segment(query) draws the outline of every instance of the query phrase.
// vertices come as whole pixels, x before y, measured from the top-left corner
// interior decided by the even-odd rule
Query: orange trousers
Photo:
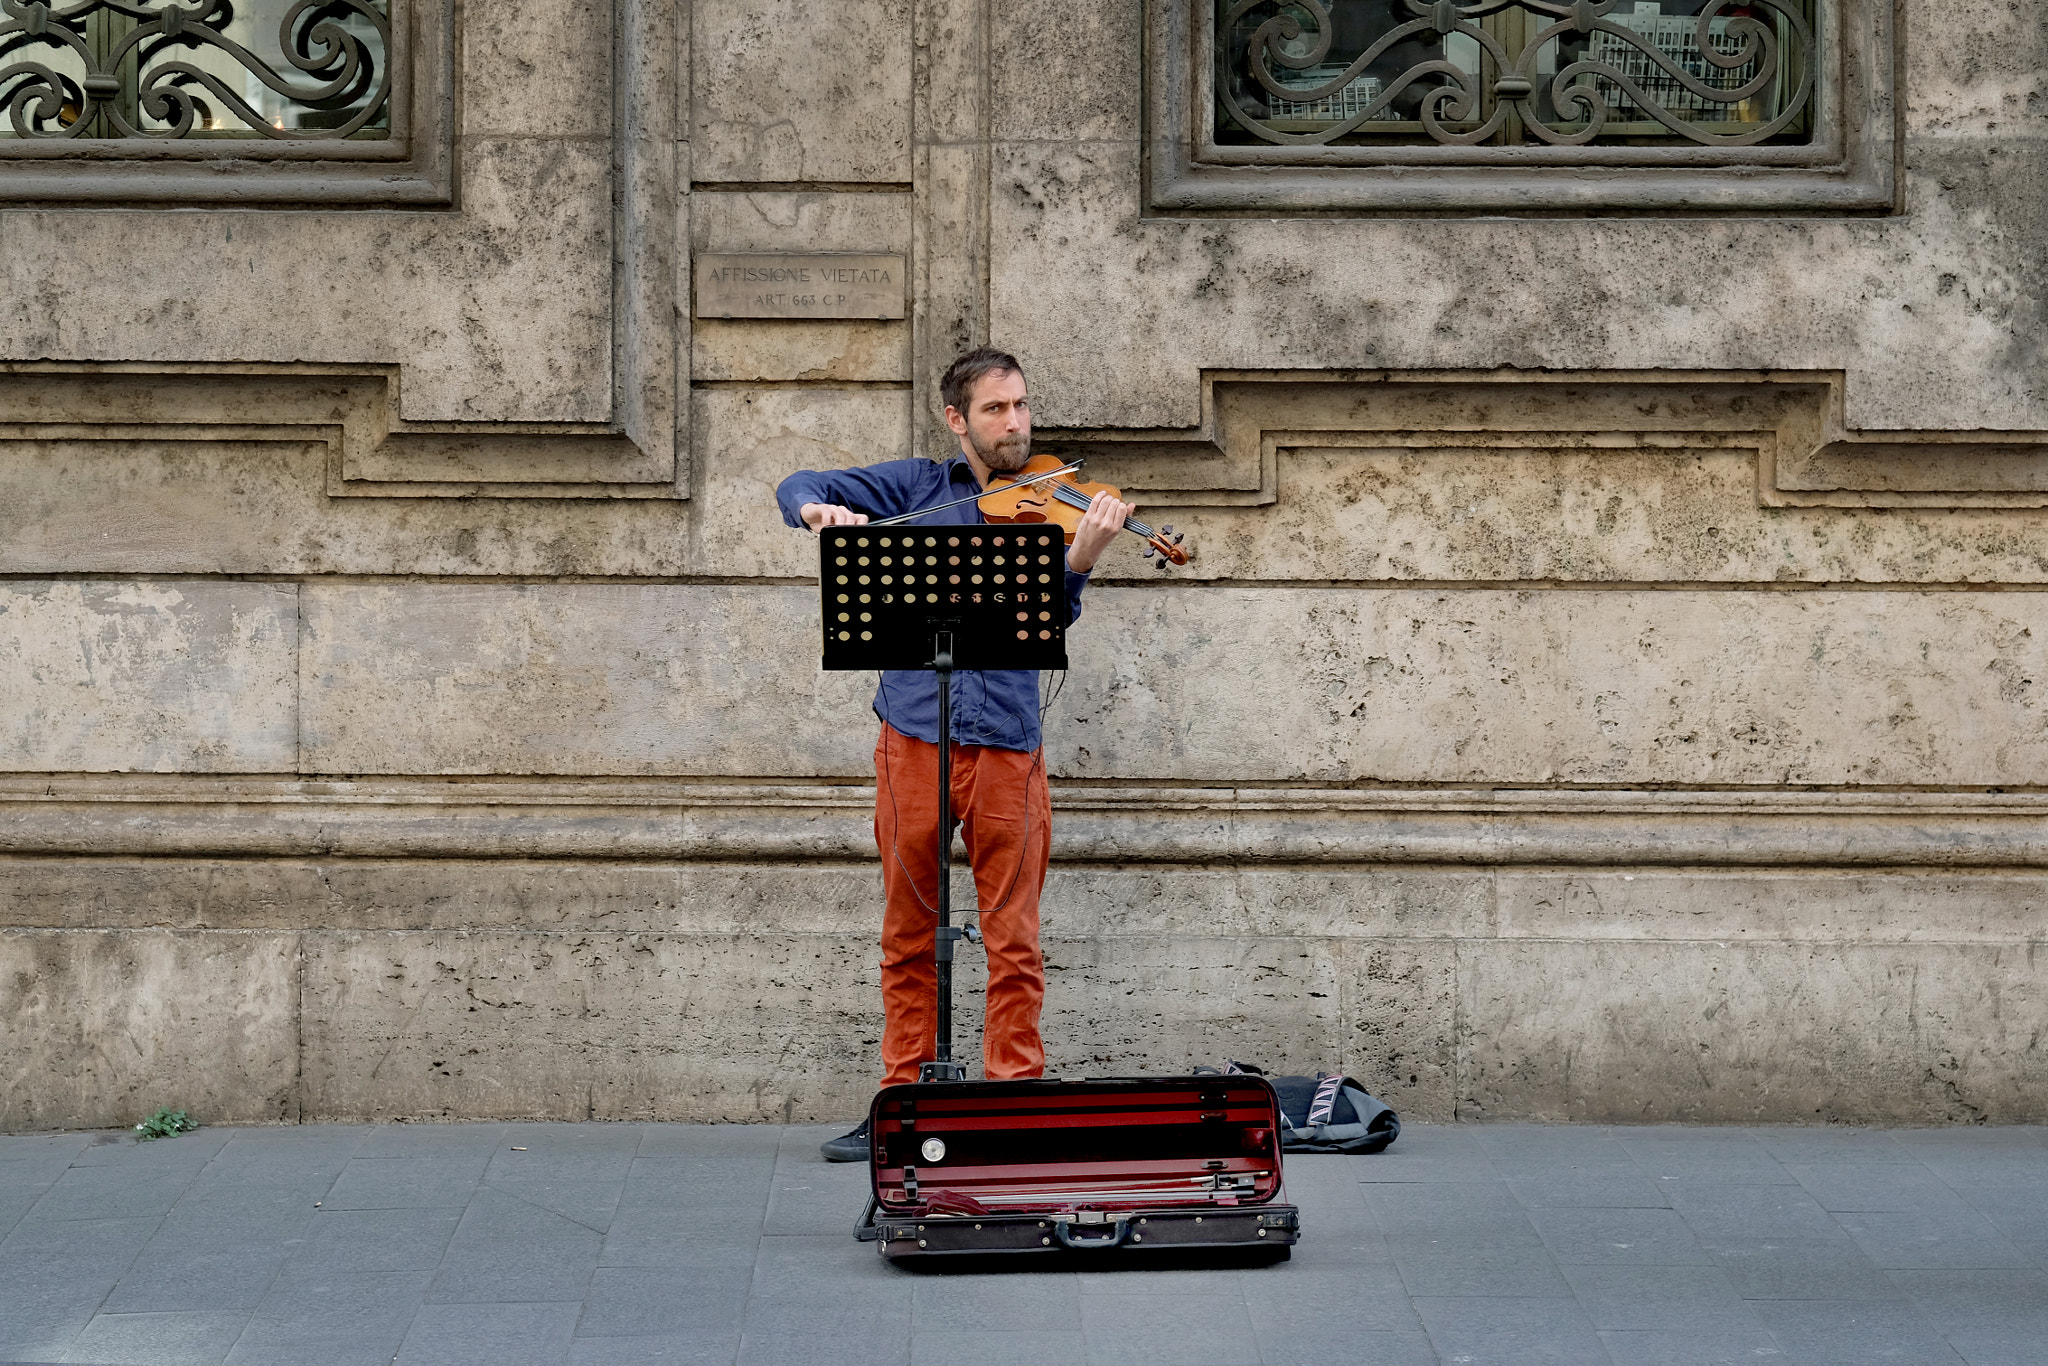
[[[1045,985],[1044,962],[1039,946],[1039,902],[1050,853],[1050,804],[1042,754],[955,744],[951,770],[952,810],[972,866],[989,969],[982,1041],[985,1076],[996,1081],[1041,1076],[1045,1058],[1039,1027]],[[936,1056],[936,971],[933,959],[937,903],[938,747],[884,726],[876,748],[877,796],[875,826],[886,896],[882,937],[881,980],[885,1018],[882,1045],[885,1085],[917,1081],[919,1064]],[[955,1014],[955,1058],[962,1053]]]

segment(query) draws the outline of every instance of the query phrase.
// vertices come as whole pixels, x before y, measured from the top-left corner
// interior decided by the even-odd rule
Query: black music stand
[[[955,943],[965,932],[951,925],[951,674],[957,669],[1064,669],[1067,618],[1063,530],[1051,525],[965,524],[940,526],[834,527],[822,530],[820,576],[824,669],[850,671],[907,670],[936,672],[939,708],[939,799],[937,927],[934,948],[937,1006],[935,1061],[922,1065],[919,1081],[965,1081],[965,1065],[952,1059],[952,967]]]

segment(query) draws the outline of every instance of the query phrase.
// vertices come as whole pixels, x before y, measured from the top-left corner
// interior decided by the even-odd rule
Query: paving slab
[[[290,1270],[280,1276],[225,1359],[229,1366],[270,1366],[284,1362],[318,1363],[322,1366],[389,1366],[402,1344],[433,1277],[433,1272],[353,1272],[315,1267],[298,1274]]]
[[[443,1152],[428,1156],[355,1156],[343,1167],[323,1197],[323,1209],[405,1209],[434,1206],[465,1209],[479,1188],[490,1155],[482,1151]]]
[[[579,1338],[573,1339],[567,1360],[570,1366],[728,1366],[738,1358],[740,1341],[737,1332],[726,1335],[638,1336]]]
[[[22,1223],[0,1245],[0,1361],[58,1361],[95,1316],[160,1225],[160,1218],[134,1219],[87,1219]]]
[[[1912,1130],[1411,1124],[1385,1155],[1289,1159],[1289,1195],[1303,1208],[1304,1240],[1289,1261],[1261,1266],[1055,1255],[1009,1264],[897,1266],[849,1236],[867,1187],[863,1165],[824,1163],[816,1148],[844,1125],[487,1124],[218,1128],[143,1145],[122,1134],[0,1135],[0,1362],[208,1363],[568,1363],[572,1366],[720,1363],[1172,1362],[1580,1363],[1661,1366],[1730,1362],[2042,1365],[2048,1333],[2048,1138],[2037,1128]]]
[[[1079,1331],[1033,1330],[920,1330],[913,1333],[910,1360],[913,1366],[1043,1366],[1050,1362],[1078,1362],[1087,1360],[1086,1336]]]
[[[418,1310],[398,1352],[394,1366],[558,1366],[568,1358],[579,1307],[574,1301],[504,1304],[426,1304]]]
[[[1645,1176],[1632,1161],[1628,1164],[1564,1165],[1525,1165],[1502,1168],[1507,1185],[1524,1208],[1657,1208],[1671,1205],[1670,1193]]]
[[[341,1272],[433,1271],[441,1264],[464,1211],[456,1208],[427,1207],[402,1209],[317,1210],[286,1269],[322,1268]]]
[[[1079,1277],[1072,1273],[1044,1275],[971,1274],[921,1279],[912,1288],[912,1332],[936,1335],[971,1333],[1035,1333],[1050,1329],[1071,1329],[1080,1322],[1081,1296]]]
[[[1806,1366],[1868,1366],[1872,1363],[1910,1363],[1914,1366],[1956,1366],[1964,1360],[1943,1337],[1905,1302],[1823,1301],[1756,1302],[1757,1314],[1791,1360]]]
[[[218,1366],[240,1338],[252,1316],[246,1311],[172,1311],[141,1313],[104,1312],[96,1316],[73,1343],[68,1360],[116,1366]]]
[[[1774,1338],[1759,1326],[1749,1330],[1731,1327],[1707,1336],[1688,1331],[1656,1330],[1606,1330],[1598,1334],[1614,1366],[1757,1366],[1761,1363],[1782,1363],[1787,1357]]]
[[[767,1210],[776,1169],[773,1161],[727,1156],[638,1157],[629,1166],[621,1202],[626,1209],[656,1209],[714,1216],[750,1217],[758,1222]],[[857,1170],[852,1178],[841,1178],[841,1184],[859,1184],[865,1173]]]
[[[222,1127],[203,1127],[196,1130],[148,1141],[137,1141],[132,1133],[124,1131],[95,1131],[71,1163],[72,1167],[110,1166],[130,1170],[149,1168],[158,1170],[202,1168],[237,1135],[253,1132],[245,1129]]]
[[[1258,1366],[1261,1351],[1243,1295],[1221,1291],[1211,1294],[1140,1291],[1133,1284],[1132,1293],[1094,1295],[1084,1298],[1080,1318],[1088,1360],[1174,1363],[1178,1366]]]
[[[1459,1297],[1417,1297],[1417,1308],[1435,1348],[1444,1359],[1477,1366],[1532,1366],[1536,1363],[1557,1363],[1561,1366],[1594,1366],[1610,1359],[1587,1311],[1574,1299],[1497,1296],[1463,1296]]]
[[[378,1126],[362,1139],[352,1155],[357,1159],[402,1158],[452,1158],[481,1153],[486,1158],[508,1143],[504,1137],[508,1126],[487,1122],[469,1123],[409,1123]]]
[[[1752,1332],[1762,1326],[1754,1310],[1741,1299],[1724,1273],[1717,1267],[1617,1265],[1568,1265],[1562,1271],[1597,1329],[1675,1331],[1710,1336],[1726,1331]]]
[[[739,1333],[749,1297],[752,1269],[748,1265],[708,1268],[599,1268],[594,1272],[575,1330],[576,1337],[702,1337],[723,1340]]]
[[[1656,1208],[1582,1209],[1537,1208],[1527,1214],[1560,1265],[1584,1264],[1674,1266],[1710,1266],[1712,1258],[1677,1211]]]
[[[2025,1269],[2036,1263],[2001,1233],[1995,1224],[1972,1208],[1961,1207],[1893,1212],[1841,1214],[1838,1221],[1875,1264],[1887,1269]]]
[[[467,1208],[436,1274],[428,1299],[434,1302],[541,1303],[580,1302],[587,1291],[604,1237],[602,1230],[489,1187],[482,1188]]]

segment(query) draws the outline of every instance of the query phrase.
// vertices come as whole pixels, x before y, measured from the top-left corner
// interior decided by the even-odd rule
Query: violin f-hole
[[[1044,524],[1047,520],[1047,503],[1043,500],[1020,500],[1011,519],[1020,524]]]

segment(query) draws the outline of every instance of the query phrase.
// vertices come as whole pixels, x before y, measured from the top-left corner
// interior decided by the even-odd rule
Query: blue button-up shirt
[[[897,460],[857,469],[796,472],[777,488],[777,500],[788,526],[804,527],[798,510],[806,503],[840,505],[878,520],[980,494],[981,490],[964,456],[939,462],[922,459]],[[1030,670],[960,670],[951,675],[951,720],[954,742],[1030,752],[1041,746],[1038,672]],[[935,744],[939,736],[936,673],[921,671],[884,671],[872,706],[880,719],[903,734]],[[978,506],[972,501],[908,520],[908,525],[958,525],[984,522]],[[1068,624],[1078,617],[1087,575],[1067,570]]]

